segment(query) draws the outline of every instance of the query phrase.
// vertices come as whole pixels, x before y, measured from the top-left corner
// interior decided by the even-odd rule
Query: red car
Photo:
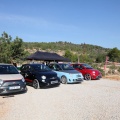
[[[73,68],[80,72],[81,72],[84,77],[85,80],[94,80],[102,78],[102,75],[100,71],[93,68],[89,65],[84,63],[79,63],[75,64],[71,64],[71,66],[73,66]]]

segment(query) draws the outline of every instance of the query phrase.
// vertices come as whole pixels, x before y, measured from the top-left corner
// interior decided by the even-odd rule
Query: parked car
[[[47,66],[43,64],[37,64],[31,63],[33,64],[25,64],[21,66],[20,71],[22,72],[20,72],[24,77],[27,84],[31,84],[35,89],[38,89],[45,86],[54,86],[52,85],[57,86],[61,85],[60,84],[60,80],[55,72],[54,72]]]
[[[74,67],[72,68],[76,68],[75,69],[83,74],[85,80],[92,80],[90,79],[94,80],[102,78],[102,75],[100,71],[93,68],[89,65],[84,63],[81,63],[77,64],[72,64],[70,65]]]
[[[0,64],[0,92],[1,96],[3,94],[12,93],[23,92],[27,91],[26,84],[26,83],[22,75],[20,74],[15,66],[10,64]]]
[[[53,71],[55,71],[63,84],[72,83],[81,83],[83,80],[83,76],[80,72],[76,71],[73,67],[68,64],[64,63],[50,63],[49,66]]]

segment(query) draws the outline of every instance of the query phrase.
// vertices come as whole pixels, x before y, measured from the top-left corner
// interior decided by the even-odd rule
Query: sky
[[[0,34],[1,36],[4,31],[7,33],[12,36],[13,39],[15,39],[17,35],[18,37],[23,39],[24,42],[59,42],[57,41],[70,42],[76,44],[82,44],[82,43],[100,46],[106,48],[112,48],[116,47],[120,50],[120,0],[0,0]]]

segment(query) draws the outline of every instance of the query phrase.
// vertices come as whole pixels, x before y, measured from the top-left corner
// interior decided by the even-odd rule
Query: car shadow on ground
[[[57,85],[44,86],[40,87],[40,89],[47,89],[56,88],[60,86],[61,84]],[[28,86],[34,89],[34,88],[31,84],[27,84],[27,86]],[[36,88],[36,90],[37,90],[37,89]]]
[[[52,86],[46,86],[39,89],[50,89],[60,87],[60,85],[54,85]]]
[[[76,85],[76,84],[82,84],[82,82],[78,82],[78,83],[67,83],[67,84],[65,84],[65,85]],[[64,84],[63,85],[64,85]]]

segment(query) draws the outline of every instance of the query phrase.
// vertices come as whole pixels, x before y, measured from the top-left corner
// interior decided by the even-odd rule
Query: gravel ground
[[[100,79],[102,80],[90,81],[85,81],[81,84],[71,84],[63,85],[63,84],[58,87],[43,89],[36,90],[28,85],[28,92],[26,93],[3,98],[3,96],[0,96],[0,116],[0,120],[120,120],[120,81],[113,81],[105,79]],[[3,111],[5,110],[4,115],[2,111]]]

